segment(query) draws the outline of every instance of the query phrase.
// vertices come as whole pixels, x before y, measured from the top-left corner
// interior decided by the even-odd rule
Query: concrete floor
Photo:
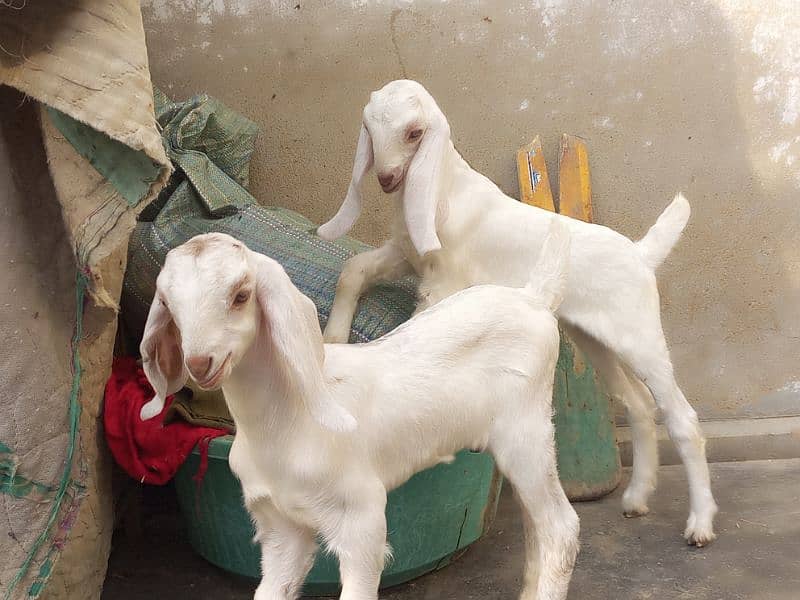
[[[787,600],[800,598],[800,459],[712,464],[713,487],[721,508],[717,524],[718,539],[712,546],[698,550],[686,546],[680,534],[687,513],[686,482],[681,467],[662,467],[659,489],[652,503],[650,515],[637,519],[623,519],[618,503],[622,488],[601,501],[575,505],[581,519],[582,550],[571,583],[569,599],[660,600],[685,599],[702,600]],[[167,491],[150,500],[145,515],[143,536],[135,543],[119,532],[115,540],[102,600],[130,600],[144,598],[250,600],[255,586],[254,582],[233,578],[193,555],[185,540]],[[519,516],[512,495],[505,489],[492,531],[450,567],[380,594],[386,600],[495,600],[516,598],[521,586],[523,543]]]

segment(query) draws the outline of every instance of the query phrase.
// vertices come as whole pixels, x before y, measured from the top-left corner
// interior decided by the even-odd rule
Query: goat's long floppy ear
[[[359,217],[361,210],[361,186],[364,178],[372,167],[374,159],[372,141],[366,126],[362,123],[355,157],[351,180],[344,202],[335,216],[330,220],[318,228],[317,232],[320,237],[330,241],[334,240],[349,232]]]
[[[331,396],[323,374],[324,350],[323,340],[314,303],[294,286],[282,267],[275,261],[257,253],[252,253],[257,273],[256,294],[262,313],[262,332],[268,337],[267,341],[291,391],[299,396],[308,411],[319,424],[329,430],[342,432],[355,430],[357,424],[355,418]]]
[[[408,169],[405,185],[403,202],[406,225],[412,242],[420,257],[442,247],[436,231],[436,219],[441,173],[445,155],[450,143],[450,128],[445,116],[434,103],[434,109],[430,110],[428,127]]]
[[[166,397],[180,390],[184,385],[188,376],[184,364],[180,333],[167,307],[156,294],[152,302],[145,327],[143,338],[140,347],[144,371],[155,392],[155,397],[144,405],[140,411],[140,419],[145,420],[158,416],[163,409]]]

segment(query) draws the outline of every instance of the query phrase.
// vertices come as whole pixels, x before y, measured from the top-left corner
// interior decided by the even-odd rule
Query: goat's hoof
[[[684,534],[684,537],[689,545],[700,548],[708,545],[716,539],[716,535],[713,530],[713,526],[710,519],[705,519],[706,523],[703,523],[704,519],[697,518],[694,514],[690,514]]]
[[[695,531],[690,533],[688,530],[683,534],[687,541],[688,545],[697,547],[698,549],[708,545],[714,541],[717,537],[713,530],[702,532]]]
[[[631,518],[643,516],[649,514],[649,508],[646,499],[642,497],[642,495],[630,492],[630,490],[626,490],[625,494],[623,494],[622,502],[623,514],[626,518]]]

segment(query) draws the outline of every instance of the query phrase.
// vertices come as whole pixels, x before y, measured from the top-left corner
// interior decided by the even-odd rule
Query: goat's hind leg
[[[345,262],[337,284],[335,297],[324,333],[324,340],[328,343],[347,343],[353,318],[361,295],[377,282],[396,279],[410,273],[412,269],[397,246],[390,241],[379,248],[355,255]]]
[[[691,545],[703,546],[714,540],[713,521],[717,508],[710,487],[710,478],[705,449],[705,441],[696,412],[688,402],[677,383],[661,325],[660,316],[657,312],[649,314],[641,312],[636,332],[626,330],[627,319],[621,313],[618,320],[611,324],[616,326],[598,336],[609,348],[615,351],[631,373],[637,377],[650,391],[657,405],[663,413],[668,432],[679,453],[686,470],[689,484],[690,513],[684,535]],[[608,335],[613,330],[615,335]]]
[[[255,593],[254,600],[294,600],[299,597],[304,581],[312,566],[317,547],[314,533],[289,521],[276,512],[268,500],[261,500],[254,503],[249,509],[256,526],[256,540],[260,543],[262,552],[261,559],[262,579]]]
[[[532,400],[529,395],[522,411],[496,420],[488,445],[500,470],[514,488],[525,519],[526,548],[525,579],[521,600],[565,600],[579,545],[579,521],[563,490],[558,476],[553,425],[551,419],[551,390],[537,394]]]
[[[659,463],[657,431],[655,421],[655,402],[649,390],[623,363],[619,364],[627,379],[630,392],[627,408],[628,417],[632,432],[633,472],[622,498],[623,512],[627,517],[641,516],[649,512],[648,503],[650,497],[656,488]]]
[[[668,432],[680,455],[685,467],[689,483],[690,513],[684,535],[688,543],[700,547],[714,541],[713,522],[717,509],[710,487],[710,478],[705,449],[706,443],[695,411],[688,402],[674,378],[673,369],[664,341],[660,345],[654,339],[653,344],[643,343],[642,347],[625,352],[622,356],[636,376],[640,378],[650,390],[663,413]]]
[[[642,516],[649,512],[648,501],[656,486],[658,465],[658,447],[655,420],[655,406],[650,392],[633,374],[629,373],[614,353],[602,344],[576,327],[572,327],[562,323],[572,339],[587,356],[590,362],[599,375],[608,393],[614,401],[622,403],[626,408],[632,432],[633,466],[631,479],[622,497],[623,513],[628,517]]]

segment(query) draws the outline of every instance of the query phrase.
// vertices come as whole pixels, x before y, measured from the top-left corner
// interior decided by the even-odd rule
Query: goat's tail
[[[570,250],[570,233],[567,226],[562,219],[554,218],[544,242],[538,259],[532,271],[530,280],[525,287],[531,294],[535,298],[553,311],[557,310],[563,299],[569,266]]]
[[[654,270],[661,265],[677,242],[687,223],[691,212],[690,205],[682,193],[678,193],[672,202],[663,212],[644,237],[636,243],[639,253],[646,264]]]

